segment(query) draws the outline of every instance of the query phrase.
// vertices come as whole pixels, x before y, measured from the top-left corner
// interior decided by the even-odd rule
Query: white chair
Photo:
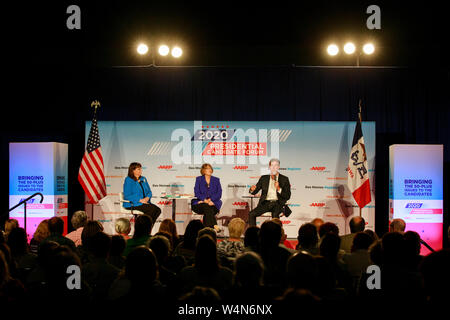
[[[261,215],[257,217],[256,216],[256,220],[258,220],[258,218],[270,218],[272,217],[272,213],[270,212],[266,212]]]
[[[203,215],[195,213],[196,212],[192,212],[191,219],[192,220],[201,220],[203,219]]]
[[[191,211],[192,215],[191,216],[191,220],[201,220],[202,222],[203,218],[203,215],[195,213],[196,212],[192,211],[192,207],[191,206]],[[194,198],[190,200],[196,199],[198,198]],[[189,202],[189,206],[190,204],[192,202]]]
[[[130,201],[124,199],[124,195],[123,192],[120,192],[119,195],[120,208],[120,212],[126,214],[130,214],[134,216],[136,218],[137,215],[141,215],[144,214],[144,213],[138,210],[132,210],[134,209],[129,210],[123,207],[123,203],[130,203]]]
[[[265,218],[270,217],[270,218],[272,217],[272,213],[270,212],[266,212],[261,215],[257,217],[257,219],[261,217],[267,217]],[[284,215],[282,211],[279,216],[280,218],[283,217],[284,217]],[[288,203],[285,204],[288,205]]]

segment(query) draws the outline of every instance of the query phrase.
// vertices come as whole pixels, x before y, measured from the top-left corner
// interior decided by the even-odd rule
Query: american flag
[[[92,123],[87,143],[87,147],[80,166],[78,179],[85,192],[89,198],[91,203],[96,203],[106,196],[106,188],[104,172],[104,166],[100,143],[100,139],[96,117],[94,112],[94,117]]]

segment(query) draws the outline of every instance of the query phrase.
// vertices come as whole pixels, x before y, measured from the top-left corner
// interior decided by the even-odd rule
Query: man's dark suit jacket
[[[289,200],[291,196],[290,183],[288,177],[287,177],[279,173],[278,178],[279,185],[281,189],[281,193],[277,192],[278,202],[283,206]],[[249,193],[254,195],[258,193],[262,189],[262,193],[258,203],[259,206],[262,201],[266,200],[267,195],[269,186],[270,179],[271,179],[270,175],[262,175],[259,180],[254,191]]]

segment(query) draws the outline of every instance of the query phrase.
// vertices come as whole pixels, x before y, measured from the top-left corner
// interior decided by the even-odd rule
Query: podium
[[[34,198],[27,201],[26,212],[26,230],[29,239],[31,239],[37,227],[42,220],[51,218],[55,216],[61,217],[64,221],[64,234],[67,234],[68,223],[67,219],[68,203],[68,144],[52,142],[46,142],[30,143],[26,142],[24,143],[10,143],[9,148],[9,207],[11,208],[35,193],[41,193],[44,197],[42,203],[40,203],[40,197]],[[20,227],[24,227],[24,206],[22,205],[9,212],[9,217],[18,220]]]

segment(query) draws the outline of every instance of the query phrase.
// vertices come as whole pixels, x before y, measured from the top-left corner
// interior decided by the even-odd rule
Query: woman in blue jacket
[[[161,209],[155,205],[150,202],[152,195],[151,190],[146,178],[142,174],[142,167],[140,163],[134,162],[130,164],[128,171],[128,176],[125,178],[123,191],[124,195],[124,199],[130,201],[129,203],[123,203],[124,208],[131,210],[137,210],[142,212],[152,218],[154,224],[161,213]]]
[[[221,196],[223,195],[219,178],[212,176],[213,170],[212,166],[206,163],[202,165],[200,172],[202,174],[196,178],[194,190],[196,199],[191,200],[192,209],[195,213],[204,215],[203,223],[207,227],[212,227],[217,231],[221,231],[221,228],[217,225],[217,221],[215,216],[219,211],[222,205]]]

